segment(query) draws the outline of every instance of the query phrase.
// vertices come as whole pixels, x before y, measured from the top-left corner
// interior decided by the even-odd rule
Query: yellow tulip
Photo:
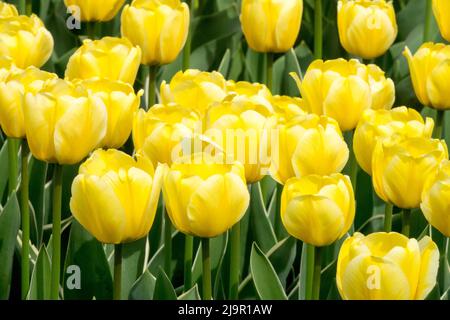
[[[133,122],[133,140],[136,150],[141,150],[144,155],[150,158],[154,165],[158,163],[172,164],[173,160],[177,158],[177,148],[181,148],[181,143],[186,139],[190,139],[194,134],[197,127],[201,125],[200,117],[193,110],[174,105],[155,105],[146,113],[142,108],[135,114]]]
[[[64,0],[65,4],[71,12],[73,14],[79,14],[81,21],[108,21],[114,18],[117,14],[121,8],[125,1],[126,0],[104,0],[100,1],[78,0]],[[77,7],[76,9],[72,7]]]
[[[130,40],[133,44],[141,47],[142,51],[142,64],[149,65],[158,65],[171,63],[175,60],[185,44],[189,30],[190,17],[189,8],[186,3],[176,0],[134,0],[131,4],[124,7],[121,18],[121,31],[122,35]]]
[[[162,82],[161,87],[161,99],[163,104],[175,103],[186,108],[191,108],[203,115],[211,104],[217,102],[221,102],[227,95],[226,81],[222,75],[218,72],[203,72],[194,69],[190,69],[183,72],[179,71],[171,80],[170,83]]]
[[[226,164],[221,162],[217,162],[206,154],[197,153],[183,161],[181,158],[179,162],[173,163],[164,180],[163,191],[165,202],[169,216],[174,226],[180,231],[184,233],[206,238],[215,237],[227,231],[243,217],[249,205],[249,192],[245,180],[244,167],[239,163]]]
[[[303,0],[243,0],[242,3],[240,20],[243,32],[250,48],[258,52],[285,52],[293,47],[300,31],[303,9]]]
[[[111,149],[107,151],[101,150],[95,151],[88,160],[80,166],[79,173],[75,178],[72,185],[72,196],[70,202],[70,208],[73,215],[91,234],[101,242],[115,244],[135,241],[147,235],[153,223],[164,176],[164,168],[160,165],[155,172],[151,163],[138,155],[136,160],[121,151]]]
[[[45,72],[33,67],[29,67],[25,70],[20,70],[12,71],[0,84],[0,124],[3,130],[8,137],[17,138],[21,138],[25,137],[25,133],[24,116],[23,112],[25,96],[28,93],[36,93],[42,88],[46,80],[58,78],[56,74]]]
[[[431,138],[434,126],[434,122],[432,118],[427,117],[424,122],[423,117],[414,109],[403,107],[398,107],[391,110],[366,110],[361,119],[355,131],[353,141],[353,149],[358,163],[363,170],[370,175],[372,174],[372,159],[373,151],[378,140],[389,138],[393,136],[408,137],[418,137]]]
[[[281,198],[281,215],[282,221],[287,231],[296,238],[306,243],[319,247],[329,245],[344,236],[352,225],[355,214],[355,202],[353,189],[349,177],[338,173],[328,176],[311,175],[298,178],[292,178],[287,181],[284,187]]]
[[[340,0],[338,3],[338,27],[340,42],[347,52],[365,59],[372,59],[381,56],[388,50],[395,40],[397,36],[398,30],[395,13],[395,10],[391,1],[387,2],[384,0],[371,1],[363,0]]]
[[[387,233],[382,232],[374,233],[365,236],[357,232],[353,236],[346,239],[341,248],[338,257],[336,279],[338,289],[342,298],[346,300],[424,300],[435,286],[439,264],[439,251],[437,246],[430,237],[426,236],[419,241],[415,239],[409,239],[403,235],[395,232]]]
[[[18,16],[18,12],[16,7],[14,5],[6,3],[1,1],[0,4],[0,18],[7,18],[11,17]]]
[[[269,89],[263,84],[256,83],[252,83],[244,81],[234,82],[236,81],[228,80],[226,86],[228,96],[224,99],[238,102],[242,101],[265,106],[267,109],[272,110],[271,98],[272,100],[272,95]]]
[[[408,61],[411,77],[416,95],[419,100],[423,105],[439,109],[450,109],[450,45],[438,44],[434,44],[429,42],[422,45],[417,52],[413,56],[406,46],[404,54]]]
[[[300,115],[304,115],[308,112],[304,104],[304,102],[301,98],[286,96],[281,96],[277,95],[272,97],[271,101],[274,111],[278,117],[284,117],[287,121],[295,117]]]
[[[232,102],[228,101],[211,106],[208,110],[205,117],[206,127],[206,131],[205,135],[209,137],[222,148],[228,159],[242,163],[245,169],[245,175],[247,183],[253,183],[261,180],[266,173],[270,165],[270,158],[261,156],[261,139],[267,120],[272,114],[271,109],[267,109],[264,105],[254,104],[248,101],[241,101]]]
[[[380,140],[374,148],[372,162],[372,176],[374,188],[378,196],[385,201],[393,204],[400,208],[409,209],[419,207],[422,193],[426,179],[436,173],[440,165],[443,161],[448,159],[448,152],[446,144],[443,140],[432,139],[421,137],[403,139],[397,138]]]
[[[42,89],[37,94],[27,93],[25,98],[24,109],[25,130],[31,152],[37,159],[48,162],[63,164],[75,164],[81,161],[102,142],[107,131],[107,110],[102,100],[98,97],[77,88],[71,83],[58,79],[53,79],[46,82]]]
[[[390,110],[394,104],[395,100],[395,86],[393,80],[385,77],[385,72],[376,65],[374,64],[367,65],[368,77],[368,82],[371,90],[372,98],[372,103],[371,108],[376,110],[383,109]]]
[[[30,66],[40,67],[45,64],[52,54],[54,44],[52,35],[45,27],[42,21],[34,14],[30,16],[19,16],[0,19],[0,48],[0,56],[7,56],[12,58],[17,67],[24,69]]]
[[[133,85],[140,65],[141,57],[141,49],[132,45],[130,41],[125,38],[105,37],[100,40],[84,40],[82,45],[69,59],[66,70],[65,75],[69,80],[80,79],[87,79],[96,77],[103,78],[110,80],[119,80]]]
[[[13,60],[9,57],[5,56],[1,56],[3,57],[0,57],[0,82],[4,82],[12,72],[15,72],[22,71],[22,69],[17,68],[14,64]]]
[[[429,178],[425,184],[424,190],[422,194],[422,201],[420,207],[425,217],[429,223],[447,237],[450,237],[450,161],[445,161],[441,166],[441,167],[436,175]]]
[[[450,2],[447,0],[433,0],[432,5],[433,3],[433,7],[434,15],[439,26],[440,31],[443,38],[450,42]]]
[[[312,114],[305,114],[290,119],[286,119],[282,117],[272,117],[265,129],[266,136],[261,140],[269,146],[263,145],[260,149],[270,148],[271,162],[270,173],[275,180],[283,185],[289,178],[296,177],[300,177],[313,174],[326,175],[339,172],[344,168],[349,156],[349,150],[347,146],[337,123],[334,119],[324,116],[319,116]]]
[[[118,81],[114,81],[103,79],[91,79],[77,82],[80,86],[88,91],[94,96],[98,96],[103,102],[106,107],[108,116],[107,125],[107,132],[101,144],[102,147],[111,148],[119,148],[124,145],[131,133],[134,113],[139,109],[140,99],[143,94],[143,89],[136,94],[132,86],[126,83]]]

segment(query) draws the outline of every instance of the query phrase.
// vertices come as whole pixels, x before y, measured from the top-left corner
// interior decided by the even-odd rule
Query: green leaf
[[[51,265],[50,258],[46,249],[45,245],[42,245],[41,249],[39,250],[39,254],[33,271],[31,280],[30,285],[30,289],[28,294],[27,299],[32,300],[46,300],[50,299],[51,293]]]
[[[130,290],[137,279],[143,274],[144,270],[147,239],[148,238],[145,237],[141,239],[131,243],[123,244],[123,250],[122,273],[122,283],[121,287],[122,293],[122,298],[128,297]]]
[[[217,71],[220,73],[226,78],[228,77],[228,73],[230,68],[231,56],[231,54],[229,49],[227,49],[224,55]]]
[[[156,283],[156,279],[147,269],[139,278],[134,284],[130,290],[129,299],[132,300],[152,300],[153,298]]]
[[[18,201],[15,193],[12,193],[5,206],[0,214],[0,299],[8,299],[10,291],[13,260],[13,258],[16,240],[20,224],[20,211]]]
[[[37,243],[40,244],[42,240],[43,234],[43,227],[46,221],[44,205],[45,201],[45,188],[47,173],[48,165],[46,162],[40,161],[32,157],[30,163],[30,182],[29,193],[30,201],[34,210],[37,229]]]
[[[159,273],[156,279],[155,287],[154,291],[154,295],[153,299],[156,300],[176,300],[177,298],[174,288],[171,283],[171,282],[165,272],[160,268]]]
[[[178,297],[178,300],[201,300],[200,294],[199,293],[197,284],[189,290]]]
[[[265,300],[287,300],[287,297],[285,293],[278,277],[273,267],[270,262],[255,242],[252,247],[250,262],[250,268],[254,284],[257,292],[260,299]]]
[[[307,244],[303,242],[302,246],[301,257],[300,265],[299,284],[299,300],[305,300],[306,298],[306,289],[307,265],[308,255]]]
[[[0,151],[0,202],[3,197],[7,185],[8,179],[8,172],[9,168],[8,159],[8,141],[6,140],[2,147]]]
[[[297,240],[292,237],[287,237],[279,242],[273,247],[268,251],[267,255],[277,274],[282,284],[286,284],[287,277],[292,269],[295,258],[297,252],[296,247]]]

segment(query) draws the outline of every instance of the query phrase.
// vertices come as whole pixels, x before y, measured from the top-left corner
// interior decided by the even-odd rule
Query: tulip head
[[[14,17],[19,15],[17,9],[13,4],[9,4],[5,2],[1,1],[3,2],[0,2],[0,18],[5,18]]]
[[[168,84],[164,80],[161,85],[161,99],[163,104],[175,103],[183,107],[196,110],[199,114],[204,115],[208,107],[213,103],[222,101],[227,95],[227,90],[226,81],[222,75],[218,72],[203,72],[193,69],[189,69],[183,72],[179,70]]]
[[[355,214],[355,202],[353,189],[349,177],[341,174],[335,174],[328,176],[311,175],[298,178],[292,178],[287,181],[284,187],[281,198],[281,215],[282,221],[288,232],[296,238],[306,243],[319,247],[329,245],[339,239],[347,233],[353,222]]]
[[[197,153],[192,156],[173,163],[164,180],[163,192],[168,214],[174,226],[181,232],[201,237],[213,237],[223,234],[241,219],[248,208],[250,195],[245,180],[244,167],[239,163],[226,164],[222,162],[218,162],[205,154]]]
[[[446,0],[433,0],[432,2],[434,15],[438,24],[441,34],[443,38],[450,42],[450,2]]]
[[[24,118],[26,135],[31,152],[39,160],[53,163],[66,164],[75,164],[81,161],[102,142],[107,131],[107,121],[108,117],[106,107],[100,98],[76,87],[72,83],[58,79],[50,79],[36,94],[30,93],[26,94],[24,106]]]
[[[285,52],[293,47],[300,31],[303,9],[303,0],[243,0],[242,3],[240,20],[243,32],[248,44],[254,51],[261,52]]]
[[[75,218],[96,238],[101,242],[115,244],[135,241],[147,235],[153,223],[156,211],[164,175],[164,166],[158,166],[155,172],[151,163],[145,158],[138,155],[136,160],[121,151],[112,149],[108,150],[96,150],[89,159],[80,166],[79,173],[75,178],[72,185],[72,196],[70,202],[71,211]]]
[[[424,120],[422,116],[414,109],[403,107],[398,107],[391,110],[366,110],[358,124],[354,134],[353,143],[353,149],[359,165],[367,174],[372,175],[372,159],[373,151],[378,140],[380,140],[397,136],[408,138],[409,137],[418,137],[431,138],[434,126],[434,120],[428,117]]]
[[[398,207],[406,209],[417,208],[420,203],[424,185],[428,177],[435,175],[440,165],[443,161],[448,159],[448,152],[446,144],[443,140],[432,139],[421,137],[409,138],[393,137],[395,138],[380,140],[378,141],[373,152],[372,165],[372,176],[374,188],[378,196],[386,202],[392,203]]]
[[[376,110],[381,109],[390,110],[394,104],[395,100],[395,87],[394,83],[391,78],[386,78],[384,71],[374,64],[370,64],[365,67],[367,67],[368,77],[368,81],[371,91],[372,99],[372,103],[371,108]]]
[[[228,101],[243,102],[248,102],[261,105],[270,110],[272,109],[271,98],[272,100],[272,95],[269,89],[264,84],[254,83],[243,81],[236,82],[232,80],[228,80],[226,86],[227,94],[228,96],[224,99]]]
[[[340,0],[338,3],[338,27],[340,42],[347,52],[365,59],[371,59],[376,58],[382,55],[388,50],[395,40],[397,36],[398,30],[394,8],[392,2],[387,2],[384,0],[375,1],[359,0]]]
[[[107,0],[97,1],[75,0],[64,0],[65,4],[71,12],[71,14],[78,18],[82,21],[99,21],[103,22],[108,21],[112,19],[116,16],[123,4],[124,4],[125,0]]]
[[[175,60],[185,44],[189,30],[190,13],[187,4],[178,0],[134,0],[131,4],[124,7],[121,18],[121,31],[122,35],[130,40],[133,44],[141,47],[142,51],[142,64],[149,65],[159,65],[171,63]]]
[[[301,98],[295,97],[285,96],[281,96],[277,95],[272,97],[271,101],[275,114],[279,117],[285,118],[287,120],[294,118],[301,115],[305,115],[308,111],[305,106],[304,102]]]
[[[8,137],[17,138],[25,138],[25,129],[23,109],[25,97],[27,93],[35,93],[39,91],[47,80],[57,78],[56,74],[45,72],[33,67],[29,67],[25,70],[14,70],[10,72],[0,84],[0,124],[3,131]]]
[[[88,79],[97,77],[115,81],[116,80],[122,81],[133,85],[140,65],[141,57],[141,50],[138,46],[133,46],[129,40],[125,38],[105,37],[99,40],[84,40],[82,45],[70,58],[67,65],[65,76],[68,80],[81,79]]]
[[[339,293],[344,300],[424,300],[435,286],[439,263],[439,251],[437,245],[427,235],[419,241],[415,239],[409,239],[403,235],[395,232],[387,233],[382,232],[374,233],[365,236],[357,232],[353,236],[346,239],[341,247],[338,258],[336,280]]]

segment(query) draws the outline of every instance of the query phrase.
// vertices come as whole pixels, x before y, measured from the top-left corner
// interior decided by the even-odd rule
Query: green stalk
[[[16,191],[17,187],[18,175],[18,147],[17,140],[13,138],[8,138],[8,158],[9,174],[8,185],[9,191],[9,195]]]
[[[229,300],[238,300],[238,292],[240,272],[240,222],[238,222],[233,226],[231,230],[230,245],[230,274],[229,281],[230,279],[229,290]]]
[[[310,245],[311,244],[306,244],[307,255],[306,276],[306,292],[305,296],[306,300],[312,300],[313,296],[314,273],[315,263],[315,250],[314,246]]]
[[[273,90],[273,68],[274,58],[274,54],[270,52],[269,51],[266,55],[267,59],[266,64],[267,62],[266,84],[270,91],[272,92]]]
[[[322,248],[320,247],[315,247],[314,250],[315,250],[314,263],[314,274],[313,285],[312,296],[312,300],[319,300],[320,296],[320,291],[321,271],[321,258]]]
[[[210,245],[209,238],[202,238],[201,243],[202,243],[202,247],[203,277],[203,300],[211,300],[212,298],[211,272],[210,249]]]
[[[402,218],[402,234],[403,234],[408,237],[410,236],[410,226],[411,214],[411,210],[409,209],[403,209]]]
[[[275,191],[276,193],[276,209],[274,217],[274,230],[276,235],[278,239],[280,239],[284,238],[287,234],[283,226],[281,219],[281,197],[284,185],[277,183]]]
[[[188,35],[183,52],[183,60],[182,67],[183,71],[189,69],[190,65],[191,46],[192,38],[192,31],[190,27],[189,26],[189,31]],[[195,9],[194,4],[194,0],[189,0],[191,1],[185,1],[188,3],[190,11],[190,21],[193,21]]]
[[[32,0],[26,0],[25,14],[28,16],[31,16],[32,12]]]
[[[387,232],[391,232],[392,230],[392,221],[393,209],[393,205],[389,203],[385,203],[385,212],[384,227],[384,231]]]
[[[114,248],[114,280],[113,299],[116,300],[121,300],[121,296],[122,270],[122,254],[123,244],[119,243],[121,244],[116,244]]]
[[[148,101],[147,110],[151,108],[156,102],[156,79],[158,70],[158,66],[149,66],[149,78],[147,92]]]
[[[29,289],[30,266],[30,262],[29,258],[30,248],[29,244],[30,240],[30,230],[29,199],[29,186],[28,163],[29,150],[28,145],[26,140],[22,140],[22,167],[20,193],[21,205],[22,243],[21,268],[21,289],[22,299],[25,300]]]
[[[314,22],[314,58],[317,59],[322,59],[323,43],[323,36],[322,15],[322,0],[315,0],[315,4],[314,11],[315,15]]]
[[[193,246],[193,237],[189,235],[185,235],[185,241],[184,262],[184,292],[187,292],[192,286],[192,268]]]
[[[164,225],[164,269],[169,279],[171,279],[171,272],[172,250],[172,225],[169,217],[166,210]]]
[[[58,300],[59,294],[60,276],[60,272],[61,238],[61,208],[62,186],[62,172],[63,167],[57,163],[54,168],[53,187],[53,222],[52,239],[53,243],[52,254],[52,264],[51,287],[51,300]]]
[[[425,20],[424,30],[423,37],[423,42],[431,41],[431,26],[433,14],[432,9],[432,0],[426,0]]]
[[[435,129],[434,127],[433,137],[436,139],[440,139],[442,138],[443,130],[444,119],[445,115],[445,111],[443,110],[437,110],[435,122]]]

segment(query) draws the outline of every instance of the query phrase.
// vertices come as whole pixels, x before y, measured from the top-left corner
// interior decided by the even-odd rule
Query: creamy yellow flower
[[[7,56],[13,59],[15,65],[20,68],[24,69],[29,66],[33,66],[40,67],[45,64],[52,54],[54,44],[52,35],[45,27],[41,19],[34,14],[30,16],[16,16],[0,19],[0,56]]]
[[[294,45],[300,31],[303,9],[303,0],[243,0],[242,4],[240,17],[242,30],[249,45],[253,50],[260,52],[286,52]]]
[[[232,80],[228,80],[226,84],[226,88],[228,96],[224,99],[232,101],[247,101],[251,103],[256,104],[262,105],[271,111],[273,109],[271,103],[272,95],[270,91],[264,84],[254,83],[243,81],[236,82]]]
[[[372,104],[371,108],[376,110],[383,109],[390,110],[394,104],[395,100],[395,86],[393,80],[385,77],[385,72],[375,64],[367,64],[368,78],[368,82],[371,90],[372,98]]]
[[[175,60],[185,44],[189,30],[190,17],[189,8],[186,3],[176,0],[134,0],[131,4],[124,7],[121,18],[121,31],[122,35],[130,40],[133,44],[141,47],[142,51],[142,64],[149,65],[156,65],[167,64]]]
[[[114,18],[117,14],[126,0],[104,0],[100,1],[84,0],[64,0],[65,5],[70,9],[71,9],[71,13],[75,15],[79,14],[81,21],[108,21]],[[77,7],[76,9],[73,7]]]
[[[144,158],[138,155],[136,160],[121,151],[111,149],[107,151],[101,150],[95,151],[88,160],[80,166],[79,173],[75,178],[72,185],[72,196],[70,202],[71,211],[75,218],[96,238],[101,242],[115,244],[135,241],[147,235],[153,223],[164,175],[164,168],[160,166],[154,171],[152,164]]]
[[[278,117],[283,117],[288,120],[300,115],[305,115],[308,111],[305,106],[304,102],[301,98],[295,97],[285,96],[281,96],[277,95],[272,97],[271,101],[274,111]]]
[[[181,161],[173,163],[164,180],[163,191],[165,202],[169,216],[173,224],[179,231],[201,237],[215,237],[227,231],[243,217],[249,205],[249,192],[245,180],[244,167],[239,163],[226,164],[213,160],[206,154],[199,153],[189,157],[186,162]]]
[[[448,41],[450,41],[450,2],[447,0],[432,0],[434,15],[438,24],[442,37]]]
[[[424,300],[435,286],[439,264],[439,250],[435,243],[427,235],[419,241],[415,239],[409,239],[403,235],[395,232],[387,233],[382,232],[374,233],[365,236],[357,232],[353,236],[346,239],[341,248],[338,257],[336,279],[338,289],[342,298],[346,300]]]
[[[378,140],[389,138],[393,136],[408,137],[418,137],[431,138],[434,126],[434,122],[432,118],[427,117],[424,122],[423,117],[414,109],[403,107],[398,107],[391,110],[366,110],[358,124],[355,131],[353,141],[353,149],[358,163],[363,170],[370,175],[372,174],[372,157],[373,151]]]
[[[372,59],[383,55],[395,41],[398,31],[394,7],[391,1],[379,0],[375,1],[367,0],[340,0],[338,3],[338,27],[340,42],[347,52],[365,59]]]
[[[421,137],[409,138],[401,138],[395,137],[391,139],[379,140],[373,152],[372,165],[372,176],[374,188],[378,196],[385,201],[393,204],[401,208],[415,208],[419,207],[422,193],[426,179],[436,173],[442,161],[448,160],[448,151],[445,142],[446,141]]]
[[[18,12],[16,7],[14,5],[1,1],[0,4],[0,18],[7,18],[11,17],[18,16]]]
[[[106,107],[100,98],[77,88],[72,83],[59,79],[48,80],[37,94],[29,93],[25,96],[24,110],[25,130],[29,146],[32,153],[38,160],[62,164],[75,164],[81,161],[102,142],[107,131],[107,123],[108,117]]]
[[[65,73],[66,78],[70,80],[79,79],[87,79],[95,77],[104,78],[110,80],[119,80],[133,85],[140,65],[141,57],[141,50],[138,46],[133,46],[129,40],[125,38],[105,37],[99,40],[84,40],[82,45],[69,59]]]
[[[5,56],[1,56],[0,59],[0,82],[4,82],[10,74],[14,72],[19,72],[23,70],[18,68],[14,65],[14,64],[13,60],[9,57]]]
[[[282,221],[288,232],[296,238],[306,243],[316,246],[323,246],[331,244],[346,234],[353,222],[355,214],[355,201],[353,189],[349,177],[338,173],[328,176],[311,175],[298,178],[292,178],[287,181],[284,187],[281,198],[281,215]]]

